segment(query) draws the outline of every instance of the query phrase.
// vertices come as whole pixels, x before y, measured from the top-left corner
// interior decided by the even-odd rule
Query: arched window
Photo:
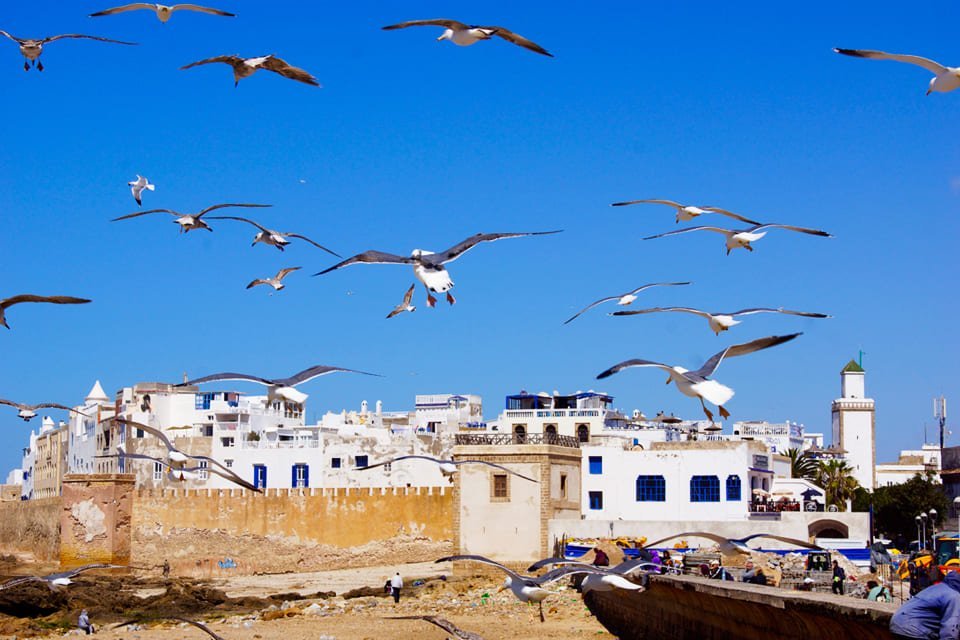
[[[730,475],[726,480],[726,501],[741,501],[741,478],[737,475]]]
[[[661,475],[639,475],[636,481],[636,501],[641,502],[649,501],[658,502],[665,502],[665,478]]]
[[[513,436],[514,434],[514,444],[524,444],[526,441],[526,432],[525,425],[519,424],[514,425]]]
[[[589,441],[589,429],[588,425],[581,424],[577,426],[577,437],[579,442],[585,443]]]
[[[548,437],[557,435],[557,429],[556,425],[552,424],[546,424],[544,430],[544,432]]]
[[[719,478],[716,476],[693,476],[690,481],[690,502],[720,502],[720,491]]]

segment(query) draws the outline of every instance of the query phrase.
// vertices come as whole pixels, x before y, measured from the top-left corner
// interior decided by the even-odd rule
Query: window
[[[124,457],[118,457],[118,472],[121,473],[125,473],[125,466],[126,458]],[[26,474],[24,474],[25,479],[26,478]]]
[[[585,424],[581,424],[577,426],[577,438],[579,442],[584,443],[589,442],[590,434],[589,430],[589,426]]]
[[[638,475],[636,482],[636,501],[641,502],[649,501],[656,502],[665,502],[665,478],[661,475]]]
[[[208,460],[200,460],[198,466],[198,479],[203,480],[208,480],[208,470],[207,472],[208,464]]]
[[[262,489],[267,487],[267,470],[265,465],[261,464],[253,464],[254,474],[254,487]]]
[[[234,460],[232,459],[226,459],[225,458],[224,463],[227,468],[232,468],[233,466]]]
[[[589,456],[589,474],[594,475],[602,474],[603,471],[602,456]]]
[[[726,497],[727,501],[741,501],[741,478],[737,475],[730,475],[726,480]]]
[[[544,428],[544,434],[549,437],[555,437],[557,434],[557,426],[553,424],[547,424]]]
[[[195,395],[195,410],[210,410],[212,400],[214,399],[215,393],[199,393]]]
[[[567,473],[561,473],[560,476],[559,490],[561,499],[567,499]]]
[[[690,481],[690,502],[720,502],[720,497],[719,480],[717,476],[693,476]]]
[[[600,491],[588,491],[589,507],[592,510],[603,510],[603,493]]]
[[[303,463],[293,464],[292,471],[292,488],[305,488],[309,486],[309,469],[307,464]]]
[[[137,428],[135,433],[135,437],[139,439],[145,438],[144,437],[145,433],[142,429],[138,428]]]
[[[507,474],[503,473],[496,473],[491,475],[491,502],[508,502],[510,498],[509,489],[509,479]]]
[[[153,472],[153,478],[156,482],[162,480],[163,474],[163,465],[159,462],[155,462]]]
[[[355,457],[355,463],[356,467],[364,467],[368,466],[368,455],[359,455]]]
[[[341,468],[341,458],[337,457],[333,457],[335,458],[331,458],[331,468],[337,469]]]

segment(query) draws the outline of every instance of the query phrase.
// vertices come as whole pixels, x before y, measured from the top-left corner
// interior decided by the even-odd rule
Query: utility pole
[[[946,400],[944,396],[941,396],[933,399],[934,418],[937,419],[939,427],[939,442],[942,456],[942,451],[944,447],[946,421],[947,415],[946,404]]]

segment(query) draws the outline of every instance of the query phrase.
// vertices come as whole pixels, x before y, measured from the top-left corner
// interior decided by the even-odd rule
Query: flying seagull
[[[129,4],[108,9],[91,14],[90,17],[98,17],[112,15],[130,11],[141,10],[150,10],[154,11],[157,17],[162,23],[166,23],[172,16],[175,11],[182,10],[186,10],[204,13],[212,15],[231,17],[235,17],[235,14],[213,8],[192,4],[184,4],[166,5],[151,3],[131,3]]]
[[[676,222],[692,220],[697,217],[709,213],[717,213],[753,225],[759,225],[761,223],[721,208],[707,206],[701,207],[689,205],[685,205],[671,200],[659,199],[642,199],[629,201],[612,203],[612,206],[625,206],[644,203],[659,204],[670,206],[676,209]]]
[[[728,256],[734,248],[744,248],[749,251],[753,251],[752,243],[764,237],[769,229],[779,228],[824,237],[833,237],[829,233],[819,230],[775,223],[757,225],[744,230],[731,230],[710,226],[700,226],[677,230],[643,238],[644,240],[648,240],[702,230],[711,231],[723,234],[726,238],[726,252]]]
[[[405,455],[362,467],[358,467],[357,470],[362,471],[394,463],[399,461],[412,459],[425,460],[438,464],[443,475],[452,481],[452,476],[458,469],[460,465],[469,464],[478,464],[501,470],[526,480],[537,483],[537,480],[516,472],[501,465],[489,462],[478,460],[451,460],[441,459],[420,455]]]
[[[40,58],[44,45],[62,39],[86,39],[126,45],[135,45],[138,43],[125,42],[102,37],[79,34],[63,34],[40,39],[24,39],[16,37],[0,29],[0,34],[17,43],[21,54],[25,57],[24,68],[28,72],[32,63],[38,70],[42,72],[44,67]]]
[[[186,473],[192,478],[196,477],[199,472],[204,471],[217,475],[241,487],[262,494],[262,489],[246,481],[232,471],[212,458],[196,455],[189,456],[178,450],[171,451],[167,459],[160,458],[144,454],[126,452],[119,448],[116,455],[102,456],[100,457],[111,457],[145,460],[167,467],[169,478],[174,481],[186,479]],[[190,460],[205,460],[214,465],[205,467],[197,466],[188,467],[184,466],[176,466],[172,463],[174,459],[173,452],[177,454],[177,459],[184,456]],[[142,429],[144,425],[131,421],[123,421],[126,423]]]
[[[418,249],[413,250],[409,258],[375,250],[369,250],[351,257],[314,275],[322,275],[352,264],[412,264],[415,276],[427,289],[427,304],[431,307],[435,307],[436,299],[430,293],[445,293],[448,304],[453,305],[456,301],[450,292],[454,284],[444,265],[455,260],[478,244],[509,238],[555,234],[561,231],[548,231],[544,232],[529,232],[476,234],[440,253],[435,253]]]
[[[18,409],[18,417],[28,422],[33,418],[37,416],[37,409],[49,408],[54,409],[63,410],[85,416],[90,417],[89,415],[75,409],[61,404],[53,403],[41,403],[32,405],[19,403],[4,399],[0,399],[0,405],[7,405]]]
[[[168,619],[189,624],[199,629],[209,635],[215,640],[225,640],[223,637],[215,633],[204,624],[196,621],[181,617],[173,616]],[[161,618],[150,618],[138,617],[116,624],[113,628],[115,629],[136,624],[141,624],[145,622],[157,621]]]
[[[708,539],[717,543],[723,553],[727,554],[736,552],[748,554],[755,550],[748,547],[746,543],[757,538],[767,538],[813,550],[824,550],[820,546],[803,540],[771,534],[758,533],[739,538],[730,538],[707,532],[695,531],[675,534],[644,545],[644,548],[651,548],[669,540],[680,537],[698,537]]]
[[[386,619],[403,620],[422,620],[432,624],[442,629],[452,636],[456,640],[485,640],[479,634],[461,629],[457,627],[452,623],[445,619],[429,615],[413,615],[409,616],[391,616]]]
[[[155,185],[150,183],[148,179],[137,174],[137,177],[135,181],[128,182],[128,184],[131,188],[131,192],[138,206],[142,206],[141,194],[144,189],[151,191],[155,191]]]
[[[279,270],[276,275],[271,278],[263,279],[255,279],[247,285],[246,289],[252,288],[258,285],[270,285],[276,292],[286,288],[282,281],[286,276],[295,271],[300,269],[302,267],[290,267]]]
[[[930,80],[927,95],[934,91],[945,93],[952,91],[960,87],[960,67],[947,67],[929,59],[914,55],[894,54],[873,50],[865,50],[834,48],[834,52],[850,56],[873,59],[892,60],[912,64],[922,67],[933,73],[935,77]]]
[[[763,313],[776,313],[814,318],[830,318],[831,316],[820,313],[794,311],[781,308],[750,308],[728,313],[711,313],[693,308],[679,307],[671,307],[620,311],[609,314],[615,316],[624,316],[663,312],[677,312],[693,314],[706,318],[712,331],[717,335],[740,323],[735,317]]]
[[[688,282],[670,282],[668,283],[657,283],[647,284],[625,293],[602,298],[592,303],[564,322],[564,324],[568,324],[588,310],[605,302],[616,300],[618,305],[624,306],[629,305],[637,299],[637,294],[649,288],[660,286],[671,286],[688,285],[692,283]]]
[[[385,318],[389,319],[404,312],[414,312],[417,308],[411,304],[412,296],[416,285],[414,282],[406,292],[401,303],[396,306]]]
[[[124,569],[128,567],[120,565],[98,563],[84,565],[68,571],[55,573],[42,576],[26,576],[12,579],[0,584],[0,590],[4,590],[31,582],[45,582],[51,590],[56,590],[57,587],[62,587],[67,586],[73,583],[72,579],[79,574],[90,570],[103,568],[110,569]]]
[[[223,381],[227,380],[252,382],[268,386],[268,402],[272,403],[280,399],[302,404],[308,396],[295,389],[296,386],[321,376],[337,372],[347,372],[379,377],[378,374],[369,373],[350,369],[321,365],[315,365],[287,378],[270,379],[239,373],[218,373],[187,381],[176,386],[196,385],[214,381]]]
[[[305,236],[297,233],[285,232],[281,232],[269,229],[252,220],[237,216],[211,216],[211,219],[226,219],[244,222],[256,227],[259,231],[250,246],[254,246],[258,243],[263,243],[269,246],[273,246],[282,251],[291,242],[286,238],[291,237],[301,239],[337,257],[343,257],[336,253]]]
[[[321,86],[315,77],[303,69],[295,67],[278,57],[271,55],[248,58],[243,58],[236,55],[222,55],[194,62],[181,67],[182,70],[213,63],[225,63],[232,67],[235,80],[235,87],[238,86],[240,80],[250,76],[260,69],[271,71],[288,78],[317,87]]]
[[[545,566],[555,566],[563,568],[567,571],[567,575],[585,575],[580,587],[581,594],[591,591],[609,591],[616,589],[643,591],[648,580],[643,574],[643,584],[630,581],[627,576],[638,571],[661,570],[662,565],[635,559],[626,561],[612,568],[600,567],[580,562],[567,560],[563,558],[548,558],[539,561],[528,567],[526,571],[535,571]]]
[[[202,218],[205,214],[218,209],[229,207],[234,207],[257,208],[270,207],[273,205],[253,204],[236,204],[227,203],[223,204],[219,204],[208,207],[195,214],[182,214],[176,211],[168,209],[156,209],[138,212],[116,218],[110,221],[113,222],[120,221],[155,213],[166,213],[175,216],[174,222],[180,225],[180,233],[186,233],[195,229],[204,229],[209,231],[213,231]]]
[[[713,413],[705,406],[704,399],[719,407],[720,415],[725,418],[731,414],[722,406],[734,396],[733,390],[709,378],[716,370],[725,358],[743,355],[782,344],[798,337],[802,332],[787,335],[765,337],[746,343],[730,346],[715,354],[698,369],[693,371],[677,366],[672,366],[652,361],[638,359],[626,360],[599,374],[596,379],[603,379],[631,367],[655,367],[668,372],[667,384],[675,382],[679,391],[685,395],[698,399],[708,420],[713,423]]]
[[[19,295],[4,299],[0,299],[0,324],[10,330],[10,328],[6,321],[5,314],[6,309],[14,305],[22,303],[42,303],[65,304],[83,304],[91,302],[92,300],[67,296],[42,296],[27,294]]]
[[[430,19],[426,20],[415,20],[382,27],[383,30],[393,30],[416,26],[438,26],[446,28],[437,41],[448,40],[459,46],[468,46],[482,40],[488,40],[496,36],[532,51],[546,56],[553,57],[548,51],[539,45],[507,29],[497,26],[471,26],[455,20],[443,19]]]

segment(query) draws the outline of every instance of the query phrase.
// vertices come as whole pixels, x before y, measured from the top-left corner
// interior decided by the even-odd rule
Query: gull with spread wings
[[[749,224],[756,225],[762,224],[760,222],[749,219],[743,216],[718,207],[685,205],[671,200],[659,199],[641,199],[629,201],[612,203],[612,206],[624,206],[647,203],[654,204],[660,204],[670,206],[676,209],[676,222],[692,220],[701,215],[711,213],[715,213],[729,217]]]
[[[55,591],[57,587],[64,587],[74,583],[72,579],[81,573],[95,569],[125,569],[129,567],[121,565],[98,563],[81,566],[68,571],[55,573],[42,576],[25,576],[12,579],[0,584],[0,590],[4,590],[31,582],[45,582],[51,590]]]
[[[732,230],[710,226],[698,226],[669,232],[643,238],[643,240],[648,240],[682,234],[695,231],[710,231],[723,234],[726,239],[726,252],[728,256],[733,249],[742,248],[753,251],[752,243],[764,237],[769,229],[783,229],[823,237],[832,237],[832,235],[824,231],[820,230],[775,223],[757,225],[744,230]]]
[[[401,303],[400,303],[385,317],[388,319],[392,318],[404,312],[414,312],[417,308],[411,304],[413,293],[417,284],[413,283],[406,292]]]
[[[131,192],[138,206],[142,206],[142,199],[141,195],[144,190],[155,191],[155,185],[150,183],[148,179],[138,174],[136,180],[128,182],[128,184],[131,188]]]
[[[232,67],[236,87],[241,79],[247,78],[261,68],[278,74],[284,77],[317,87],[321,86],[315,77],[303,69],[291,65],[282,59],[273,55],[245,58],[235,55],[223,55],[201,60],[182,66],[181,70],[189,69],[197,66],[215,63],[224,63]]]
[[[706,318],[712,331],[717,335],[742,322],[735,317],[764,313],[775,313],[821,319],[832,317],[826,314],[796,311],[779,308],[750,308],[728,313],[712,313],[693,308],[679,307],[661,307],[644,309],[619,311],[609,314],[615,316],[624,316],[664,312],[674,312],[687,313]]]
[[[286,288],[282,281],[286,276],[295,271],[300,269],[302,267],[290,267],[279,270],[276,275],[271,278],[261,279],[255,279],[247,285],[246,289],[250,289],[259,285],[270,285],[276,292]]]
[[[156,209],[138,212],[116,218],[110,221],[113,222],[120,221],[155,213],[165,213],[175,216],[174,222],[180,226],[180,233],[186,233],[195,229],[204,229],[212,232],[212,230],[201,217],[214,210],[230,207],[257,208],[271,207],[273,205],[253,204],[234,204],[226,203],[224,204],[217,204],[206,208],[195,214],[185,214],[169,209]],[[215,218],[211,215],[211,219]]]
[[[0,300],[0,324],[9,330],[10,328],[6,321],[5,313],[8,308],[14,305],[22,303],[41,303],[64,304],[83,304],[91,302],[92,300],[67,296],[41,296],[29,294],[22,294],[15,296]]]
[[[932,92],[940,92],[945,93],[950,92],[960,87],[960,67],[948,67],[926,58],[914,55],[894,54],[873,50],[865,50],[834,48],[835,53],[856,57],[872,59],[891,60],[920,66],[934,74],[934,78],[930,80],[928,89],[926,93],[928,96]]]
[[[89,415],[77,410],[58,403],[40,403],[32,405],[14,402],[9,400],[0,399],[0,405],[7,405],[18,409],[18,417],[28,422],[33,418],[37,416],[37,409],[48,408],[62,410],[75,413],[86,417],[90,417]]]
[[[91,14],[90,17],[98,17],[112,15],[130,11],[141,10],[150,10],[154,11],[157,17],[162,23],[166,23],[172,16],[175,11],[186,10],[220,16],[231,17],[235,17],[235,14],[217,9],[194,4],[183,4],[167,5],[152,3],[131,3],[129,4],[108,9]]]
[[[135,45],[138,43],[125,42],[102,37],[79,34],[65,34],[48,37],[40,39],[31,39],[19,38],[10,34],[6,31],[0,30],[0,34],[18,44],[20,53],[24,56],[25,60],[24,65],[24,70],[29,71],[31,64],[36,67],[38,71],[43,71],[44,67],[42,63],[39,59],[42,53],[44,45],[62,39],[85,39],[127,45]]]
[[[307,237],[301,234],[289,232],[281,232],[269,229],[252,220],[237,216],[211,216],[211,219],[221,219],[238,221],[247,223],[255,227],[259,230],[251,245],[254,246],[259,243],[275,247],[282,252],[286,246],[290,244],[289,237],[301,239],[326,252],[337,257],[343,257],[338,254]]]
[[[522,47],[545,56],[554,57],[547,50],[534,42],[502,27],[496,26],[483,26],[469,25],[455,20],[445,19],[428,19],[424,20],[413,20],[382,27],[383,30],[394,30],[417,26],[439,26],[445,29],[437,41],[449,40],[458,46],[469,46],[483,40],[488,40],[495,36]]]
[[[568,324],[585,312],[603,303],[610,301],[617,300],[617,304],[623,306],[629,305],[637,299],[637,294],[649,288],[661,286],[674,286],[687,285],[692,284],[689,282],[670,282],[666,283],[657,283],[647,284],[625,293],[602,298],[592,303],[564,322],[564,324]]]
[[[379,375],[351,369],[322,365],[315,365],[286,378],[270,379],[246,374],[225,372],[213,374],[181,383],[175,386],[199,385],[207,382],[231,380],[257,383],[268,387],[268,403],[272,403],[280,399],[302,404],[309,396],[294,388],[298,385],[322,376],[338,372],[358,373],[364,375],[380,377]]]
[[[145,460],[165,466],[168,470],[168,477],[173,481],[179,481],[198,478],[200,472],[213,473],[241,487],[255,492],[262,493],[262,489],[246,481],[230,469],[214,459],[206,456],[198,455],[188,455],[177,449],[169,450],[167,459],[160,458],[144,454],[128,452],[118,448],[117,454],[100,456],[104,458],[111,458]],[[117,419],[118,421],[146,431],[148,429],[145,425],[129,420]],[[204,467],[199,465],[190,467],[184,466],[185,460],[207,461],[208,465]],[[165,443],[169,443],[168,439],[156,430],[150,430],[151,434],[155,435]],[[183,459],[178,464],[174,464],[175,460]]]
[[[406,455],[393,458],[362,467],[357,468],[358,471],[363,471],[395,463],[404,460],[425,460],[439,465],[440,470],[443,475],[452,481],[454,473],[458,471],[460,465],[470,464],[473,465],[485,465],[492,468],[503,471],[528,481],[537,483],[537,480],[521,474],[506,467],[498,464],[480,460],[454,460],[440,459],[422,455]]]
[[[695,531],[679,533],[645,544],[643,548],[653,548],[662,543],[678,537],[697,537],[711,540],[718,545],[722,553],[729,554],[734,552],[748,554],[756,550],[748,547],[746,543],[756,538],[767,538],[813,550],[824,550],[820,546],[807,541],[773,534],[758,533],[739,538],[729,538],[708,532]]]

